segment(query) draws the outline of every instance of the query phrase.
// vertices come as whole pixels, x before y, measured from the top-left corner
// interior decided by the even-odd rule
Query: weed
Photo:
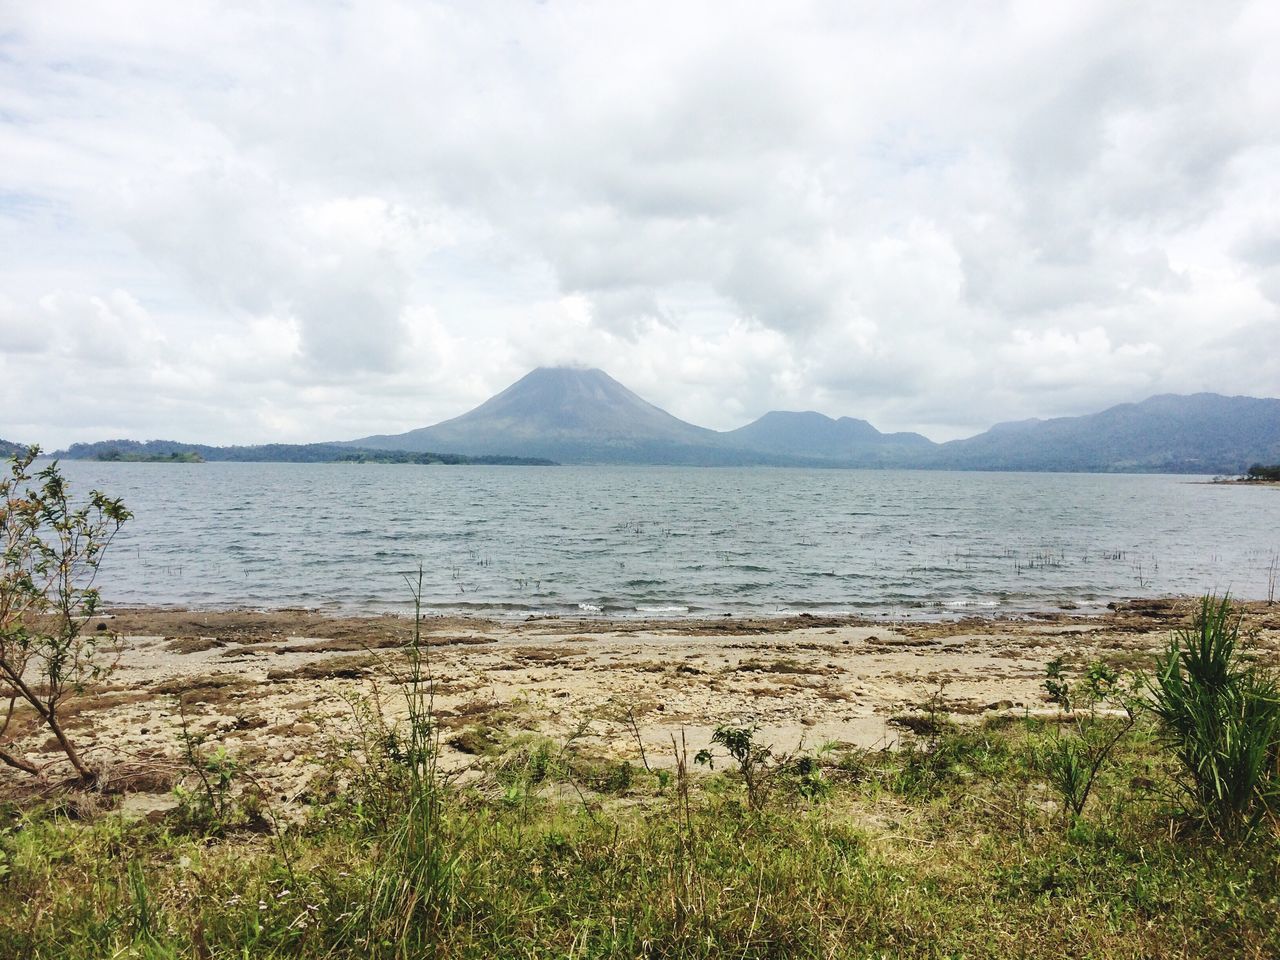
[[[773,785],[774,775],[778,769],[771,748],[757,743],[754,738],[759,729],[755,726],[740,728],[723,725],[716,728],[712,736],[712,743],[723,746],[735,763],[747,793],[748,806],[756,812],[764,808]],[[698,764],[714,768],[714,755],[710,749],[703,749],[696,756],[694,761]]]
[[[205,749],[206,735],[192,733],[183,703],[180,698],[178,702],[180,722],[179,736],[186,770],[198,781],[194,791],[179,783],[173,790],[179,802],[180,819],[191,829],[211,835],[221,834],[241,820],[233,790],[242,766],[221,746],[211,750]]]
[[[1052,701],[1058,704],[1060,712],[1059,722],[1033,750],[1034,764],[1055,791],[1061,804],[1065,822],[1069,829],[1082,814],[1100,774],[1122,738],[1134,727],[1136,716],[1131,687],[1114,668],[1102,661],[1091,661],[1080,681],[1073,687],[1063,670],[1063,661],[1060,656],[1047,664],[1044,685]],[[1099,709],[1110,708],[1110,713],[1100,716]],[[1087,708],[1072,710],[1073,704]],[[1117,708],[1124,716],[1116,716]]]

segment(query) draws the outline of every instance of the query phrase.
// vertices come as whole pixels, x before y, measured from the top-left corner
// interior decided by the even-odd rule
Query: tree
[[[8,699],[0,725],[0,762],[39,777],[44,768],[14,750],[15,736],[6,734],[16,717],[29,708],[39,723],[49,729],[82,786],[92,786],[99,777],[67,735],[63,721],[66,704],[107,672],[98,655],[103,636],[84,628],[99,606],[100,598],[94,583],[103,555],[130,514],[121,501],[94,490],[83,504],[74,503],[56,461],[38,472],[32,469],[40,448],[34,446],[8,461],[8,475],[0,475],[0,544],[4,552],[0,569],[0,700]]]

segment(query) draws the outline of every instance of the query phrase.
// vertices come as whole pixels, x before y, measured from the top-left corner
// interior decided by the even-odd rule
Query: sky
[[[674,415],[717,430],[737,427],[772,409],[813,409],[944,440],[974,434],[999,421],[1080,414],[1170,391],[1280,396],[1280,4],[1263,2],[674,2],[268,2],[0,0],[0,438],[46,445],[122,437],[216,443],[307,442],[398,432],[461,414],[538,365],[596,365]]]

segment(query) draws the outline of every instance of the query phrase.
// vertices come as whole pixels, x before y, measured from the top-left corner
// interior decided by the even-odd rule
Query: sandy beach
[[[1140,667],[1190,615],[1194,599],[1122,603],[1106,615],[1085,617],[1059,612],[1028,618],[889,623],[805,616],[784,619],[646,620],[537,619],[519,622],[447,617],[425,619],[421,629],[435,686],[444,767],[466,782],[511,744],[542,737],[604,759],[671,765],[673,737],[684,737],[691,752],[706,746],[716,725],[757,726],[759,741],[781,752],[830,744],[878,749],[895,747],[930,700],[963,723],[994,713],[1049,710],[1042,687],[1046,662],[1058,656],[1079,667],[1098,657],[1120,667]],[[326,761],[354,748],[356,704],[376,695],[390,719],[404,709],[396,691],[413,625],[409,617],[335,617],[301,610],[237,611],[114,610],[98,632],[118,635],[118,664],[107,680],[71,707],[69,728],[97,764],[127,791],[126,803],[141,812],[164,809],[180,769],[182,714],[190,730],[242,762],[282,804],[306,799],[326,779]],[[1246,605],[1246,628],[1252,647],[1273,660],[1280,654],[1280,606]],[[34,725],[21,745],[46,760],[56,756]],[[0,783],[6,791],[30,789],[29,779],[5,769]]]

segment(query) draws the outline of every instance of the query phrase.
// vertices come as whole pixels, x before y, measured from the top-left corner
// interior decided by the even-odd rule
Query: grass
[[[1246,824],[1228,833],[1204,817],[1168,722],[1160,710],[1079,720],[1078,707],[1102,683],[1113,697],[1115,676],[1092,666],[1075,682],[1060,667],[1051,675],[1075,710],[1047,716],[1000,716],[974,726],[936,720],[898,752],[825,749],[800,756],[775,756],[753,729],[721,728],[715,772],[699,772],[682,743],[640,765],[528,734],[496,737],[475,758],[481,773],[459,786],[435,766],[438,740],[428,648],[414,643],[403,688],[408,719],[395,726],[382,719],[376,689],[355,707],[351,743],[329,775],[340,788],[321,792],[286,828],[267,810],[271,830],[252,830],[221,792],[203,813],[152,824],[111,815],[83,821],[59,802],[0,810],[0,957],[83,958],[733,957],[1272,957],[1280,955],[1280,835],[1265,793],[1253,792]],[[1178,638],[1178,651],[1208,650],[1221,678],[1241,667],[1201,622]],[[1087,764],[1089,789],[1064,789],[1047,757],[1068,742]],[[1183,682],[1195,688],[1202,669],[1182,658]]]
[[[1157,750],[1151,729],[1140,725],[1120,743],[1083,815],[1067,831],[1033,760],[1051,725],[1018,721],[944,733],[927,747],[895,753],[845,753],[823,762],[831,786],[817,803],[783,780],[763,810],[753,810],[737,774],[657,776],[637,767],[615,781],[602,777],[572,802],[541,797],[530,784],[515,804],[485,781],[470,789],[438,787],[430,807],[406,797],[403,815],[380,822],[362,815],[358,796],[314,808],[305,824],[278,836],[229,832],[219,838],[113,817],[79,823],[57,807],[7,812],[0,842],[0,956],[47,957],[683,957],[1274,956],[1280,953],[1280,844],[1270,829],[1227,844],[1182,822],[1168,799],[1175,772]]]

